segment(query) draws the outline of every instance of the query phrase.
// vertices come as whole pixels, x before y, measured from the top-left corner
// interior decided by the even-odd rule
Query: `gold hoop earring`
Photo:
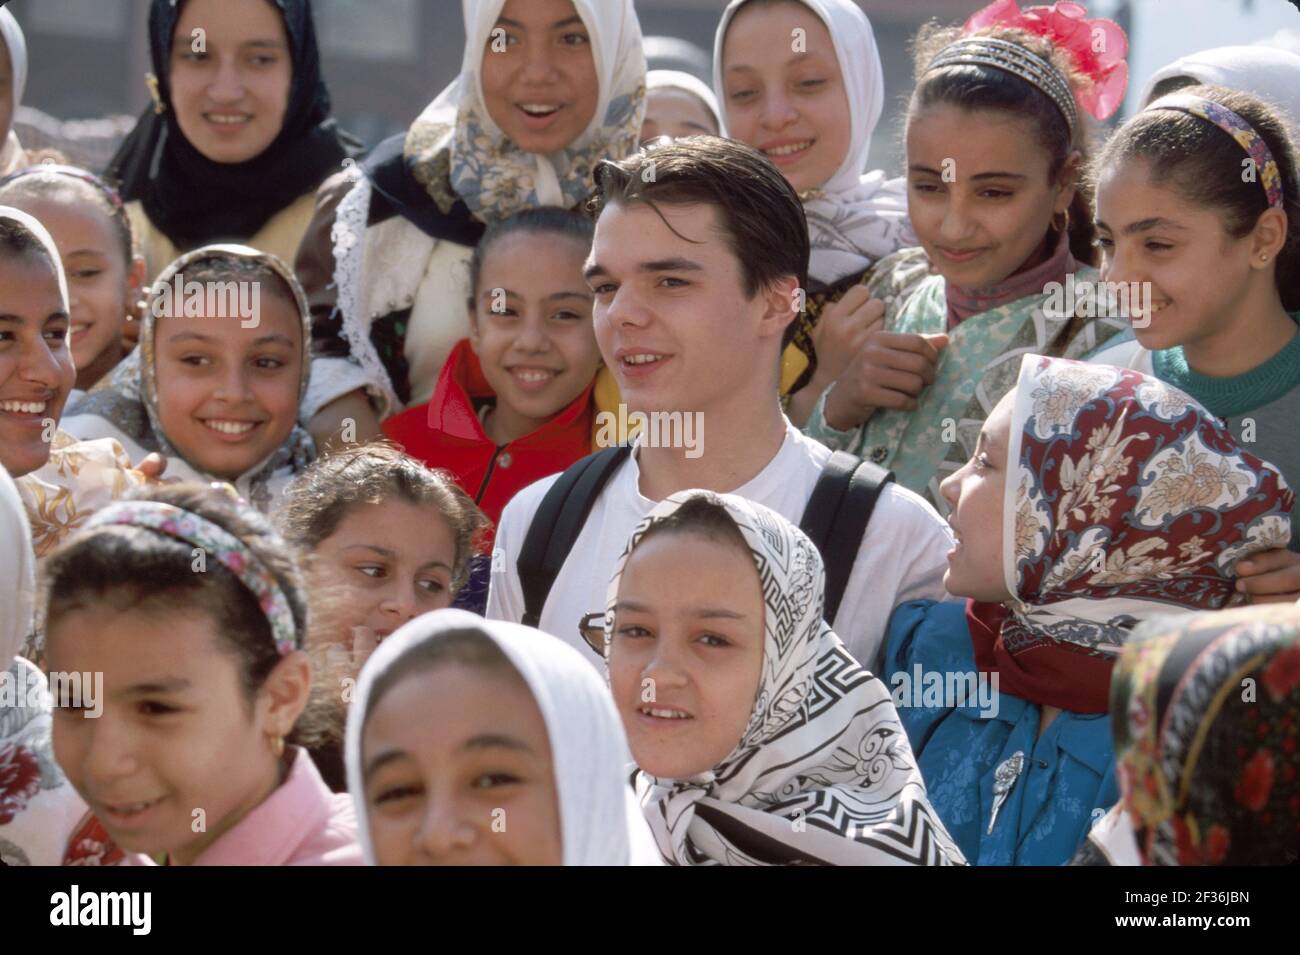
[[[155,74],[148,72],[144,78],[152,99],[154,112],[159,115],[165,113],[166,109],[162,99],[159,82]]]
[[[1057,215],[1053,216],[1051,224],[1054,231],[1058,234],[1063,234],[1068,232],[1070,223],[1069,210],[1065,209],[1060,215],[1062,218],[1062,223],[1058,228],[1056,224],[1057,220]]]
[[[270,737],[272,753],[277,758],[283,756],[285,749],[285,740],[283,736],[277,735]]]

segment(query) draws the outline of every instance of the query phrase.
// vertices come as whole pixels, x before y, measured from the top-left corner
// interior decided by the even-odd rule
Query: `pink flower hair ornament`
[[[1032,6],[1021,10],[1015,0],[997,0],[970,16],[962,31],[968,36],[984,28],[997,27],[1017,29],[1045,38],[1068,54],[1075,70],[1089,81],[1087,88],[1073,90],[1078,105],[1097,120],[1106,120],[1116,112],[1123,100],[1128,80],[1127,54],[1128,42],[1123,29],[1113,21],[1103,18],[1087,19],[1087,8],[1076,2],[1059,2],[1049,6]]]

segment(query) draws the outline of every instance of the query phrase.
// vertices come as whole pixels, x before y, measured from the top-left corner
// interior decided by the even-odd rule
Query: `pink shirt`
[[[202,852],[193,864],[204,866],[279,866],[296,865],[329,866],[364,864],[352,799],[347,793],[335,794],[331,792],[306,751],[293,746],[294,759],[288,778],[272,794]],[[140,854],[129,854],[122,865],[153,865],[152,860]]]

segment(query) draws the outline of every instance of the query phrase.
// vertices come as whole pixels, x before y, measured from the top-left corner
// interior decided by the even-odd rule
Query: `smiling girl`
[[[562,209],[544,208],[522,212],[489,228],[471,258],[470,337],[457,344],[443,370],[432,400],[385,421],[384,432],[412,455],[433,467],[448,468],[493,524],[514,494],[534,481],[565,469],[592,450],[594,380],[602,362],[592,324],[593,297],[583,277],[583,266],[590,249],[593,227],[590,220]]]
[[[375,653],[364,669],[347,729],[348,774],[367,862],[380,865],[654,865],[660,862],[623,770],[627,744],[603,683],[576,651],[543,633],[514,624],[487,621],[461,611],[450,610],[424,615],[403,627]]]
[[[52,671],[102,673],[102,710],[91,719],[81,707],[60,706],[54,720],[54,750],[60,766],[115,842],[124,849],[176,865],[341,865],[361,862],[352,807],[346,796],[332,796],[301,745],[315,737],[316,705],[309,707],[312,677],[304,647],[307,607],[292,554],[255,511],[218,488],[181,484],[105,508],[48,561],[47,658]]]
[[[124,328],[139,299],[145,279],[145,264],[136,251],[130,220],[116,191],[90,172],[71,166],[44,163],[15,173],[0,182],[0,202],[25,211],[43,223],[55,240],[69,280],[70,310],[70,345],[76,372],[75,390],[69,399],[74,402],[116,366],[129,350],[124,341]]]
[[[883,669],[889,680],[937,675],[945,687],[984,681],[992,693],[976,703],[966,696],[922,701],[917,693],[899,710],[936,810],[968,858],[980,865],[1057,865],[1069,862],[1088,831],[1094,813],[1118,802],[1107,704],[1113,663],[1137,622],[1173,610],[1216,609],[1242,602],[1234,587],[1240,559],[1288,543],[1293,494],[1277,469],[1242,450],[1213,416],[1184,393],[1131,370],[1030,355],[1022,360],[1018,383],[988,415],[971,460],[942,483],[955,538],[944,587],[965,602],[916,601],[900,605],[891,620]]]
[[[1099,159],[1097,219],[1103,278],[1113,282],[1143,283],[1150,288],[1151,312],[1134,320],[1135,339],[1101,351],[1093,361],[1135,368],[1188,392],[1223,421],[1239,442],[1300,482],[1300,449],[1295,440],[1295,422],[1300,409],[1300,199],[1294,148],[1280,114],[1253,96],[1216,87],[1192,86],[1157,100],[1118,130]]]
[[[55,241],[37,220],[15,208],[0,207],[0,464],[14,477],[25,506],[37,556],[42,557],[93,511],[159,474],[162,460],[145,458],[137,471],[117,440],[79,441],[59,425],[76,377],[68,340],[70,320],[68,287]]]
[[[149,19],[149,45],[153,72],[148,76],[153,102],[112,160],[106,175],[120,185],[151,276],[181,253],[212,242],[241,242],[290,262],[311,217],[316,187],[347,157],[359,153],[360,144],[336,128],[322,74],[310,0],[152,0]]]
[[[338,175],[322,187],[317,212],[295,265],[309,293],[315,324],[317,370],[303,410],[319,443],[328,440],[349,417],[359,441],[378,436],[382,419],[431,399],[452,349],[472,330],[462,303],[469,297],[466,266],[486,227],[522,210],[543,206],[578,207],[593,192],[592,171],[601,158],[624,158],[636,147],[644,108],[645,67],[640,28],[631,0],[469,0],[465,5],[466,44],[460,75],[404,134],[378,145],[357,175]]]
[[[884,78],[872,26],[860,8],[849,0],[733,0],[723,13],[715,38],[715,88],[724,107],[726,134],[761,151],[778,166],[804,202],[812,245],[808,287],[801,315],[788,332],[793,338],[783,357],[782,393],[790,392],[790,418],[802,426],[822,392],[837,379],[860,342],[861,336],[881,314],[861,285],[875,261],[916,242],[907,221],[906,186],[902,179],[887,179],[882,171],[863,172],[884,102]]]
[[[658,505],[636,529],[609,585],[605,649],[611,689],[637,765],[637,791],[662,855],[671,864],[935,865],[965,861],[934,814],[887,689],[856,663],[823,620],[824,568],[815,547],[799,530],[773,511],[737,496],[694,490],[674,494]]]
[[[297,424],[299,401],[307,385],[310,338],[305,300],[296,279],[278,259],[244,246],[209,246],[180,257],[159,275],[147,300],[139,347],[114,373],[110,387],[88,395],[67,418],[67,430],[83,438],[113,437],[132,454],[159,451],[169,457],[168,477],[228,481],[260,510],[269,510],[283,486],[316,456],[310,437]],[[197,299],[174,290],[193,286],[205,291]],[[235,294],[212,294],[222,288]]]
[[[1124,321],[1044,312],[1051,283],[1094,279],[1088,198],[1077,183],[1088,134],[1086,114],[1102,120],[1117,108],[1126,85],[1125,36],[1110,20],[1082,20],[1078,3],[1019,10],[1013,0],[998,0],[957,28],[922,31],[915,48],[917,84],[909,106],[906,133],[910,220],[922,245],[881,262],[867,289],[886,306],[883,325],[863,335],[845,371],[824,394],[805,431],[832,447],[847,449],[892,470],[901,484],[922,494],[943,513],[947,509],[938,485],[969,457],[980,426],[992,407],[1014,384],[1019,356],[1028,351],[1079,358],[1127,326]],[[1071,36],[1071,43],[1059,46],[1052,36]]]

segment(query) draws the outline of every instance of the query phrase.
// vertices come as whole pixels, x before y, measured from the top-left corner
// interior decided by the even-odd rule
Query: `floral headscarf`
[[[606,620],[606,649],[612,639],[620,581],[629,557],[649,529],[701,495],[724,509],[739,529],[754,558],[766,606],[763,669],[749,723],[732,753],[709,772],[684,780],[663,780],[638,772],[637,790],[663,857],[676,864],[753,865],[771,863],[910,865],[962,864],[965,860],[929,803],[920,773],[887,688],[854,660],[824,620],[824,568],[816,548],[799,529],[768,508],[737,496],[690,489],[673,495],[655,507],[636,528],[610,582]]]
[[[1129,369],[1028,355],[1022,361],[1011,421],[1004,506],[1003,574],[1007,588],[1014,596],[992,649],[975,633],[980,668],[1000,670],[1004,688],[1016,695],[1081,712],[1105,712],[1109,670],[1135,624],[1161,611],[1218,609],[1242,601],[1235,591],[1234,564],[1250,554],[1288,546],[1293,495],[1278,469],[1241,449],[1222,424],[1184,392]]]
[[[506,0],[462,0],[466,37],[461,73],[410,127],[403,151],[413,174],[446,213],[458,197],[481,222],[499,221],[522,209],[550,205],[574,208],[593,192],[592,171],[601,159],[623,159],[636,149],[645,108],[645,63],[640,26],[631,0],[573,0],[575,8],[589,32],[600,90],[595,115],[585,132],[566,149],[548,156],[524,152],[505,136],[488,114],[479,79],[482,61]]]
[[[1117,759],[1124,797],[1121,804],[1130,817],[1142,861],[1148,865],[1249,865],[1294,863],[1300,855],[1300,745],[1300,610],[1291,605],[1262,605],[1223,612],[1154,620],[1142,625],[1116,667],[1111,700]]]

